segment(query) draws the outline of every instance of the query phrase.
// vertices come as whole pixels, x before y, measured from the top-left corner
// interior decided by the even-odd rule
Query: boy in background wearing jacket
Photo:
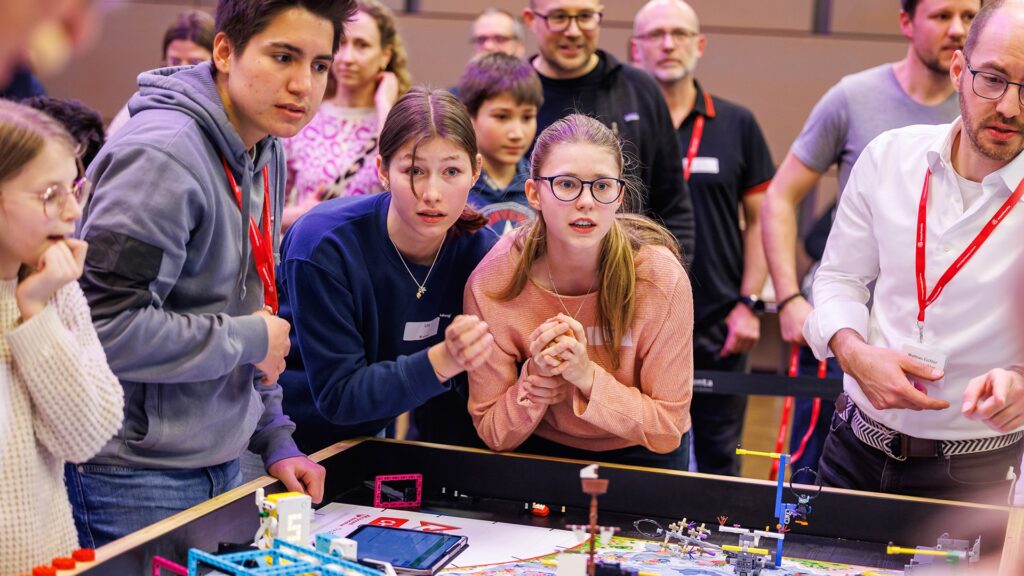
[[[467,66],[458,84],[458,95],[470,114],[483,164],[480,177],[470,192],[469,204],[488,218],[488,227],[500,236],[534,217],[535,213],[526,199],[525,182],[529,176],[529,162],[524,156],[535,138],[537,111],[543,100],[543,91],[538,76],[529,63],[505,53],[491,52],[474,58]]]

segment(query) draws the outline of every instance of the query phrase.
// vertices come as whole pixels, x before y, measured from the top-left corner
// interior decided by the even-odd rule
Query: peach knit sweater
[[[582,305],[578,318],[587,331],[589,358],[598,365],[590,397],[576,389],[561,403],[549,406],[532,403],[521,390],[520,382],[526,377],[525,361],[529,358],[529,334],[539,325],[564,309],[556,295],[530,281],[517,298],[503,303],[492,296],[509,284],[518,256],[510,237],[503,238],[488,254],[471,276],[465,290],[465,314],[476,314],[488,323],[497,346],[487,364],[469,373],[469,410],[480,437],[494,450],[513,450],[533,434],[580,450],[603,451],[641,445],[656,453],[668,453],[679,446],[682,434],[690,429],[689,405],[692,393],[693,373],[692,339],[693,315],[691,286],[684,270],[668,249],[646,245],[635,256],[637,304],[629,333],[620,346],[620,366],[614,371],[596,325],[598,294],[561,298],[571,315]]]
[[[62,287],[44,310],[24,323],[15,299],[17,280],[0,280],[0,483],[4,491],[0,520],[0,576],[29,573],[34,565],[49,564],[54,556],[68,556],[78,543],[64,481],[64,461],[83,462],[93,456],[118,429],[122,422],[123,391],[109,367],[91,321],[89,309],[77,281]]]

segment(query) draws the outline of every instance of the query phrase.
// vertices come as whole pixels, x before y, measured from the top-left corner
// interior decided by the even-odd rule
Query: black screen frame
[[[388,531],[394,533],[411,533],[444,539],[451,539],[445,551],[427,568],[416,568],[394,564],[392,566],[396,572],[421,576],[430,576],[445,566],[468,546],[468,536],[435,532],[428,532],[403,528],[380,526],[369,524],[365,524],[358,527],[345,537],[355,540],[355,536],[361,532],[380,531]],[[357,555],[360,560],[374,560],[378,562],[381,560],[370,558],[364,558],[364,553],[361,548],[357,550]]]

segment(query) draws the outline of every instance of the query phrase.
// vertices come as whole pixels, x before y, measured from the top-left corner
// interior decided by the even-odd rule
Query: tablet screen
[[[402,569],[434,572],[454,556],[455,549],[460,549],[465,541],[464,536],[367,525],[362,525],[347,537],[358,542],[358,557],[390,562],[396,570]]]

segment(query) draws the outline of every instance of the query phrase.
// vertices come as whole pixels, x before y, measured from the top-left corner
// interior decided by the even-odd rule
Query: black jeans
[[[741,444],[743,427],[748,400],[747,395],[736,395],[701,393],[693,393],[690,406],[694,454],[697,472],[712,474],[739,476],[740,461],[734,450]],[[749,355],[733,355],[719,358],[716,351],[702,350],[695,346],[694,357],[695,369],[737,372],[746,372],[749,364]],[[726,329],[718,326],[721,332],[718,336],[724,341]]]
[[[746,395],[736,395],[701,393],[693,393],[690,408],[694,441],[694,454],[698,471],[702,473],[735,476],[739,476],[740,462],[735,450],[741,443],[744,420],[748,399]]]
[[[819,472],[823,487],[827,486],[941,499],[1007,505],[1011,484],[1005,479],[1008,468],[1012,466],[1019,476],[1024,441],[996,450],[963,455],[897,460],[876,449],[861,442],[855,435],[850,425],[837,414],[833,417],[831,431],[827,439],[819,465]]]

